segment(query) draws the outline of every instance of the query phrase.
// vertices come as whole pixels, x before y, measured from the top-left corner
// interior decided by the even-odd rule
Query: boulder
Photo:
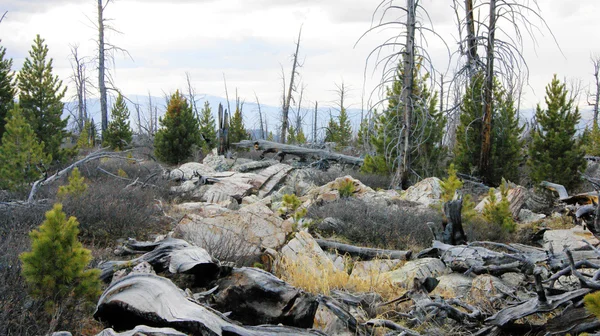
[[[348,175],[349,176],[340,177],[335,180],[324,185],[320,187],[316,187],[311,189],[307,195],[309,199],[314,200],[317,202],[330,202],[339,199],[339,188],[342,183],[352,183],[354,187],[354,192],[353,190],[352,197],[361,198],[371,194],[375,194],[375,191],[358,180]]]
[[[229,161],[234,162],[231,160],[225,159],[225,157],[221,155],[215,155],[214,153],[208,155],[203,159],[203,163],[204,165],[209,167],[215,171],[217,172],[221,172],[229,170],[231,166],[231,163],[227,161]]]
[[[226,208],[206,204],[206,208],[198,208],[194,213],[188,214],[181,220],[177,227],[177,234],[187,240],[201,246],[221,247],[226,246],[236,249],[237,254],[257,254],[259,247],[263,247],[276,249],[284,244],[287,236],[292,230],[292,222],[282,219],[265,205],[259,202],[242,207],[237,211],[233,211]]]
[[[519,213],[518,220],[519,218],[520,223],[525,224],[535,222],[543,219],[547,216],[543,214],[538,214],[528,209],[521,209]]]
[[[470,292],[473,280],[471,277],[466,276],[462,274],[454,273],[443,275],[437,278],[439,282],[435,288],[431,293],[431,295],[438,295],[446,299],[457,298],[463,298]]]
[[[309,233],[301,231],[296,233],[294,238],[287,243],[281,250],[280,255],[289,263],[299,263],[308,269],[319,274],[322,270],[327,272],[344,271],[344,267],[343,264],[335,263],[321,248]]]
[[[508,190],[507,199],[510,204],[510,210],[512,214],[513,218],[518,218],[520,214],[521,209],[523,208],[528,191],[523,187],[517,186]],[[489,196],[486,196],[475,208],[476,211],[482,212],[485,206],[489,201]],[[496,190],[495,194],[497,201],[501,201],[501,194],[500,190]]]
[[[501,293],[507,295],[512,295],[516,292],[516,288],[507,284],[497,277],[487,274],[477,275],[473,280],[472,285],[472,291],[476,291],[490,297],[496,294]]]
[[[410,187],[401,195],[402,199],[409,201],[417,202],[422,204],[428,206],[439,203],[442,191],[441,186],[441,180],[435,177],[431,177],[425,179]]]
[[[184,164],[179,167],[172,170],[168,173],[169,180],[190,180],[195,177],[200,176],[206,176],[214,174],[215,170],[211,167],[200,163],[194,162],[190,162]]]
[[[217,281],[217,285],[219,289],[214,295],[214,307],[221,311],[231,312],[229,317],[244,324],[252,325],[271,324],[280,324],[304,328],[312,327],[318,303],[314,294],[307,293],[290,285],[271,274],[260,269],[243,267],[233,270],[231,274]]]
[[[570,229],[556,230],[548,230],[544,232],[543,240],[545,249],[549,250],[551,245],[554,251],[562,251],[566,247],[572,250],[586,250],[590,249],[586,243],[582,241],[585,240],[595,246],[597,246],[600,242],[592,233],[584,229],[580,226],[577,226]]]
[[[321,331],[328,335],[349,336],[355,336],[356,332],[352,332],[348,329],[347,322],[341,320],[339,317],[332,313],[330,309],[326,307],[322,304],[319,304],[315,317],[313,328],[317,330]]]
[[[412,288],[414,279],[416,278],[423,279],[429,277],[437,277],[451,272],[441,260],[436,258],[423,258],[407,262],[405,265],[398,269],[390,272],[385,273],[390,280],[392,284],[407,288]]]

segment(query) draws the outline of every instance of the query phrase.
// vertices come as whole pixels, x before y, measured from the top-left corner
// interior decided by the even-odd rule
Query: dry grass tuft
[[[347,272],[339,270],[331,264],[315,264],[314,260],[307,257],[299,256],[297,260],[289,260],[283,257],[276,262],[277,266],[275,272],[278,277],[296,287],[301,288],[308,292],[319,294],[330,295],[332,290],[346,290],[350,292],[375,292],[382,296],[384,300],[393,299],[403,294],[405,290],[392,284],[385,274],[379,271],[379,267],[372,267],[370,271],[364,276],[358,277],[349,275]],[[351,258],[345,257],[345,265],[351,265]]]

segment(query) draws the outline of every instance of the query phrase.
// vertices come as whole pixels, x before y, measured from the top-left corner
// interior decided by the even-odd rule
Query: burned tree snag
[[[218,134],[219,140],[218,155],[224,155],[229,148],[229,135],[228,137],[229,129],[229,120],[228,111],[223,109],[222,104],[219,104],[218,115]]]
[[[462,209],[462,199],[457,200],[444,203],[444,214],[446,218],[447,222],[443,227],[442,239],[444,243],[452,245],[459,245],[466,244],[467,238],[464,232],[462,225],[461,211]]]

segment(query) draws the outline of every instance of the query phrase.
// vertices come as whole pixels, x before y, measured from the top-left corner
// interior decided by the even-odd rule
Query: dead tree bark
[[[224,112],[222,104],[219,104],[218,115],[218,133],[219,141],[218,154],[221,155],[225,154],[229,148],[229,118],[227,109]]]
[[[316,143],[317,141],[317,127],[318,109],[318,103],[316,100],[315,102],[314,116],[313,125],[313,143]]]
[[[264,127],[262,114],[260,102],[258,97],[255,92],[256,103],[257,102],[259,116],[260,130],[260,139],[264,140],[266,135],[265,134],[265,129]]]
[[[461,210],[462,212],[462,199],[446,202],[443,207],[445,216],[447,220],[446,224],[443,228],[443,242],[447,244],[454,245],[459,245],[466,244],[467,238],[464,232],[462,225]]]
[[[404,106],[404,116],[403,121],[404,135],[403,133],[404,140],[401,160],[398,164],[397,170],[392,182],[392,186],[399,186],[403,188],[408,188],[408,173],[410,169],[410,153],[412,117],[414,107],[413,96],[415,61],[415,40],[416,18],[416,12],[417,6],[415,0],[407,0],[407,4],[406,8],[407,14],[406,29],[407,29],[404,55],[402,99]]]
[[[323,150],[303,147],[262,140],[250,141],[252,140],[245,140],[232,144],[235,146],[245,148],[254,148],[257,150],[264,150],[263,154],[270,153],[278,153],[281,159],[286,155],[295,155],[304,158],[314,158],[325,161],[334,161],[342,163],[350,164],[359,166],[363,164],[364,160],[360,158],[336,153]]]
[[[477,71],[479,59],[477,53],[477,46],[475,32],[475,25],[473,9],[473,0],[465,0],[466,18],[467,42],[467,66],[469,78],[472,79],[475,75]]]
[[[280,138],[280,143],[286,143],[286,133],[289,126],[289,121],[288,119],[292,93],[295,89],[294,83],[295,77],[297,73],[297,68],[300,67],[298,60],[298,56],[300,44],[302,29],[302,27],[299,32],[298,39],[296,43],[296,48],[295,52],[293,56],[293,62],[291,76],[287,92],[287,96],[285,96],[283,108],[282,113],[282,122]]]
[[[361,247],[320,239],[315,240],[322,249],[335,250],[343,254],[348,254],[354,257],[359,257],[363,260],[380,259],[392,259],[409,260],[412,254],[412,251],[387,250],[374,248]]]
[[[486,81],[484,89],[482,132],[482,141],[479,168],[479,172],[486,182],[489,182],[490,172],[490,159],[492,147],[492,124],[493,102],[494,70],[494,51],[495,45],[496,15],[496,0],[490,0],[489,26],[487,45],[486,70]]]
[[[593,103],[589,105],[593,105],[593,125],[598,126],[598,119],[600,100],[600,57],[592,57],[592,63],[594,68],[595,90],[596,88]]]
[[[85,123],[88,121],[87,106],[86,102],[87,86],[89,80],[86,74],[86,63],[84,58],[80,57],[78,50],[78,46],[76,45],[71,46],[71,65],[73,73],[71,78],[75,85],[76,92],[75,96],[77,103],[77,127],[79,132],[83,131]]]
[[[99,85],[98,87],[100,95],[101,128],[103,136],[108,124],[107,93],[105,79],[105,68],[106,54],[104,37],[105,21],[103,16],[104,10],[110,1],[111,0],[107,0],[103,6],[103,0],[98,0],[97,10],[98,20],[98,81]]]

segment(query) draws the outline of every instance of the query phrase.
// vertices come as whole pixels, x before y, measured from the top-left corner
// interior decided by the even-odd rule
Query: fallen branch
[[[316,241],[321,248],[331,250],[336,250],[343,254],[349,254],[350,256],[359,257],[364,260],[368,260],[377,258],[382,259],[396,259],[407,260],[411,257],[412,251],[388,250],[373,248],[361,247],[345,244],[330,241],[321,239],[316,239]]]
[[[294,155],[305,159],[314,158],[342,163],[343,163],[361,166],[365,160],[360,158],[323,150],[283,144],[264,140],[245,140],[232,144],[235,146],[245,148],[253,148],[256,150],[261,150],[266,151],[263,153],[278,153],[278,154],[282,160],[285,155]]]

